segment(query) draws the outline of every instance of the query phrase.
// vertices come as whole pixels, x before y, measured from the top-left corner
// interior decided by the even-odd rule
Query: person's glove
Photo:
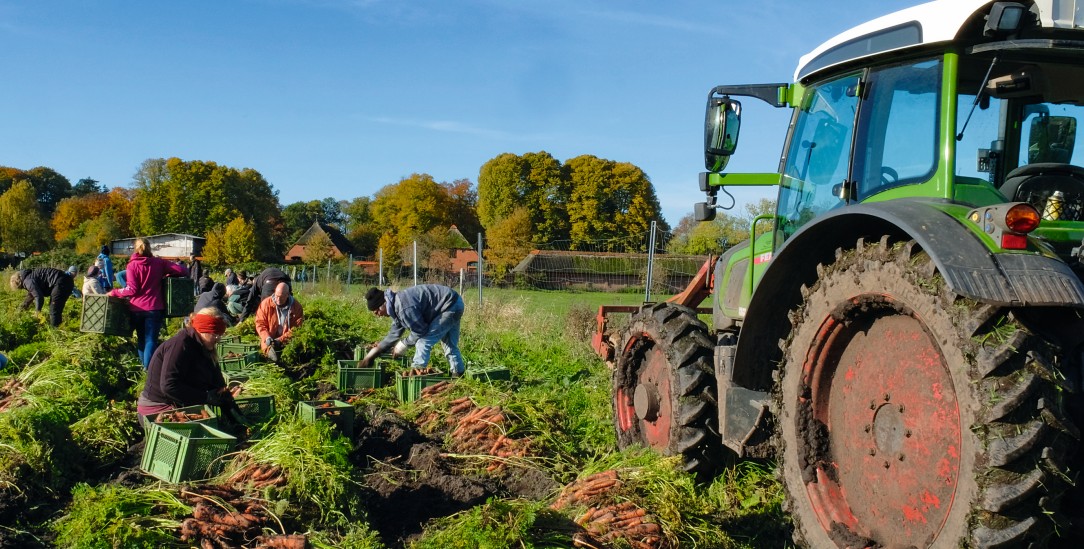
[[[224,408],[234,404],[233,396],[227,387],[221,387],[223,388],[214,389],[207,391],[206,398],[208,404]]]
[[[394,347],[392,352],[392,356],[397,358],[398,357],[405,354],[408,349],[408,345],[402,341],[398,341]]]
[[[275,341],[272,337],[268,336],[265,340],[265,346],[269,347],[272,346],[273,342]]]

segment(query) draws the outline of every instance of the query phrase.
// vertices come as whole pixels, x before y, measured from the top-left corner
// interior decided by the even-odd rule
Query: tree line
[[[504,152],[480,167],[477,185],[466,179],[438,183],[431,175],[416,173],[381,188],[373,195],[344,200],[329,198],[280,205],[277,189],[256,170],[234,168],[211,161],[156,158],[142,162],[128,187],[107,188],[92,178],[81,179],[73,186],[67,178],[45,166],[26,170],[0,166],[0,250],[17,255],[62,247],[80,253],[96,253],[100,244],[137,235],[180,233],[206,237],[204,255],[211,264],[233,264],[254,261],[282,261],[284,252],[317,220],[342,232],[360,256],[371,256],[382,248],[390,261],[417,242],[427,249],[472,246],[472,242],[447,242],[452,224],[469,238],[484,232],[492,266],[507,269],[535,245],[564,241],[569,249],[579,249],[593,241],[646,233],[652,221],[668,231],[651,179],[636,165],[583,155],[562,162],[544,151],[519,155]],[[678,227],[691,234],[695,226]],[[328,246],[317,242],[314,251]]]

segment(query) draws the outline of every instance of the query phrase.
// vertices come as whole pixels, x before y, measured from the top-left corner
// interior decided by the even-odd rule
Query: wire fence
[[[673,254],[665,252],[674,234],[653,228],[647,233],[624,238],[583,242],[559,241],[541,245],[527,253],[510,272],[495,273],[486,266],[484,252],[479,263],[479,249],[469,250],[441,251],[441,258],[421,258],[407,263],[381,250],[374,257],[348,256],[319,265],[293,265],[290,274],[302,288],[309,284],[329,284],[353,286],[407,286],[426,283],[438,283],[462,290],[491,287],[568,291],[591,291],[643,293],[647,302],[654,297],[674,294],[683,290],[696,275],[709,256]]]

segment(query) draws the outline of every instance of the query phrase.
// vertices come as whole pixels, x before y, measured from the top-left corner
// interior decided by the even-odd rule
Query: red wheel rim
[[[664,452],[668,449],[670,442],[672,404],[670,400],[670,366],[665,356],[657,346],[650,346],[644,354],[639,366],[631,378],[635,381],[630,386],[617,388],[614,396],[617,425],[621,431],[629,431],[638,425],[641,440],[645,445]],[[648,389],[655,398],[657,410],[644,419],[637,414],[634,394],[639,386]]]
[[[808,409],[812,418],[805,430],[822,423],[813,440],[798,436],[811,470],[806,469],[806,492],[824,530],[838,531],[840,525],[869,540],[894,539],[902,546],[929,546],[944,525],[958,484],[961,441],[961,419],[952,380],[938,345],[915,317],[884,309],[878,314],[840,322],[829,316],[822,325],[803,366],[803,382],[808,389],[799,400],[799,410]]]

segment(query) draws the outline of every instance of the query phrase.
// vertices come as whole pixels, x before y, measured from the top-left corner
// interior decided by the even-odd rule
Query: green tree
[[[575,250],[593,240],[621,238],[631,235],[648,233],[652,221],[656,221],[660,230],[670,230],[661,215],[659,203],[650,180],[642,170],[631,164],[602,159],[589,155],[583,155],[566,161],[564,168],[567,172],[572,190],[568,204],[571,245]]]
[[[0,196],[0,242],[6,252],[15,253],[42,251],[50,245],[50,230],[40,211],[34,188],[28,180],[18,180]]]
[[[72,186],[69,180],[50,168],[44,167],[38,167],[25,171],[14,168],[0,167],[0,193],[8,191],[17,181],[26,181],[30,183],[35,192],[35,198],[38,204],[38,210],[46,219],[50,217],[60,201],[72,195]]]
[[[359,197],[345,204],[342,208],[344,216],[344,233],[354,246],[357,255],[366,256],[371,256],[375,254],[381,233],[380,228],[374,223],[371,213],[371,206],[372,200],[368,197]]]
[[[105,187],[100,185],[98,181],[88,177],[79,180],[72,188],[71,196],[75,197],[96,194],[101,194],[106,191]]]
[[[74,246],[77,253],[97,255],[101,245],[126,236],[122,231],[116,218],[108,212],[104,212],[97,217],[86,221],[74,232],[79,233]]]
[[[220,266],[230,264],[226,259],[225,245],[222,227],[208,230],[205,234],[205,242],[202,251],[203,260],[207,265]]]
[[[178,158],[145,160],[135,177],[136,193],[133,217],[133,229],[140,234],[152,234],[174,232],[204,235],[213,227],[224,226],[239,215],[255,225],[258,254],[268,257],[281,255],[282,238],[277,194],[258,171],[247,169],[240,170],[204,161],[184,161]]]

